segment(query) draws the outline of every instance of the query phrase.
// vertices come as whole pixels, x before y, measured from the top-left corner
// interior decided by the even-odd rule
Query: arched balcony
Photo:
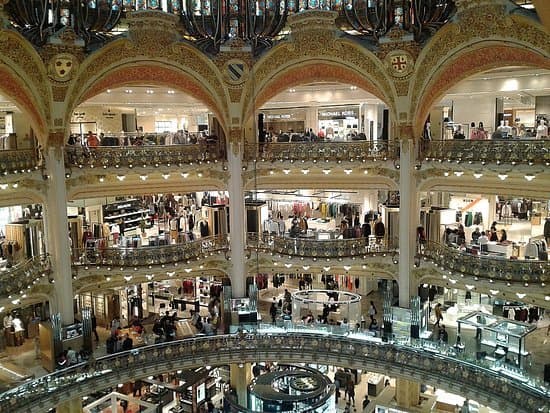
[[[537,165],[550,166],[550,141],[546,140],[514,140],[453,140],[423,141],[421,147],[420,156],[421,160],[436,162],[448,161],[449,162],[461,162],[479,164],[483,165],[487,164],[520,165]]]
[[[385,141],[365,141],[345,142],[304,142],[294,141],[286,143],[276,143],[254,144],[247,145],[245,149],[244,159],[248,161],[258,160],[264,162],[283,162],[287,161],[292,162],[332,162],[336,163],[347,162],[359,162],[394,159],[399,158],[398,144]]]
[[[546,261],[532,260],[521,260],[502,258],[490,258],[487,256],[470,254],[438,243],[428,242],[422,250],[421,255],[426,259],[431,261],[442,268],[464,276],[470,276],[476,279],[488,279],[489,282],[498,281],[509,283],[519,283],[527,285],[532,284],[539,284],[544,285],[550,277],[550,262]]]
[[[32,149],[20,149],[18,150],[4,150],[0,151],[0,175],[28,173],[38,169],[39,165],[36,150]]]
[[[51,269],[49,256],[45,255],[40,255],[22,262],[4,271],[0,277],[0,297],[5,297],[25,295],[32,286],[42,282],[47,282]]]
[[[46,411],[62,401],[81,397],[94,389],[113,387],[118,384],[138,378],[178,369],[188,369],[203,365],[217,365],[275,360],[281,363],[322,363],[380,372],[409,380],[413,378],[444,389],[460,389],[462,394],[480,401],[505,413],[521,411],[539,412],[546,411],[549,406],[549,389],[538,380],[527,376],[521,371],[512,372],[505,369],[482,365],[469,354],[455,352],[453,347],[425,343],[420,341],[402,343],[375,341],[366,337],[352,337],[328,331],[320,332],[296,329],[292,332],[273,330],[271,325],[261,325],[255,333],[202,337],[149,346],[100,358],[86,363],[82,363],[26,383],[0,395],[0,412],[15,412]]]
[[[171,166],[180,166],[187,164],[216,162],[225,160],[225,149],[222,142],[195,144],[161,146],[131,146],[86,148],[80,147],[66,147],[65,152],[65,163],[67,168],[75,167],[82,168],[119,168]]]

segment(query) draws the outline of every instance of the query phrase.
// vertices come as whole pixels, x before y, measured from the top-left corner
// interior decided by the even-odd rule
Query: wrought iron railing
[[[420,251],[422,256],[426,259],[432,261],[439,266],[447,270],[460,274],[490,280],[520,283],[540,283],[550,281],[550,262],[546,261],[532,260],[523,260],[511,259],[504,257],[496,257],[488,255],[475,255],[441,244],[432,242],[428,242]]]
[[[225,149],[217,143],[205,143],[203,144],[173,145],[163,146],[135,146],[86,148],[81,146],[65,147],[65,163],[67,167],[113,168],[126,167],[132,168],[137,167],[180,166],[187,164],[222,161],[225,157]]]
[[[37,283],[43,278],[48,276],[51,271],[50,260],[48,255],[39,255],[18,264],[1,272],[0,275],[0,296],[5,296],[21,294],[27,292],[29,287]]]
[[[391,144],[386,141],[357,141],[355,142],[312,142],[278,143],[252,144],[246,145],[245,150],[244,159],[248,161],[256,160],[273,162],[277,161],[304,162],[322,162],[369,161],[393,159],[398,158],[398,145]]]
[[[35,149],[23,149],[21,150],[0,150],[0,175],[14,174],[28,172],[35,170],[38,166],[37,153]]]
[[[421,159],[428,161],[454,161],[472,163],[509,164],[550,165],[550,140],[523,140],[512,139],[508,140],[451,140],[423,141],[421,147]]]
[[[284,236],[278,236],[266,234],[247,233],[247,248],[250,250],[258,250],[283,255],[316,258],[336,258],[355,257],[388,253],[395,253],[398,248],[398,241],[393,239],[388,240],[383,238],[379,239],[355,238],[346,239],[340,238],[321,240],[313,238],[307,238]],[[338,236],[335,232],[333,235]]]
[[[208,365],[255,362],[260,358],[264,360],[277,360],[282,363],[307,362],[347,366],[351,365],[400,377],[415,378],[442,388],[456,388],[456,383],[460,383],[462,393],[475,395],[477,399],[506,412],[528,411],[533,412],[547,411],[550,404],[550,392],[540,379],[529,377],[521,371],[509,371],[504,367],[477,360],[475,351],[458,352],[451,346],[417,340],[381,342],[364,334],[339,333],[322,328],[293,325],[287,330],[269,325],[260,325],[253,333],[194,338],[138,348],[81,363],[25,383],[0,395],[0,412],[13,413],[33,411],[46,411],[64,400],[79,398],[95,390],[111,387],[138,378],[163,372]]]
[[[229,247],[227,236],[210,236],[193,241],[175,244],[155,246],[127,247],[116,246],[85,248],[73,252],[73,264],[78,265],[115,266],[126,267],[130,266],[135,267],[184,262],[188,260],[200,258],[214,253],[227,251]]]

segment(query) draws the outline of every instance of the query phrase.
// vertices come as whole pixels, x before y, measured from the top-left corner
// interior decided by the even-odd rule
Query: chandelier
[[[337,13],[336,25],[348,35],[368,41],[374,45],[393,28],[399,28],[411,34],[417,42],[422,42],[450,19],[455,11],[454,0],[86,0],[11,0],[6,7],[14,26],[34,44],[40,47],[46,43],[49,37],[65,27],[71,27],[85,42],[89,49],[99,46],[114,36],[113,30],[127,13],[151,10],[178,15],[183,26],[184,37],[205,52],[211,54],[217,53],[222,45],[233,40],[238,40],[250,46],[253,52],[257,54],[272,46],[273,42],[284,35],[284,29],[288,15],[314,10],[333,11]]]

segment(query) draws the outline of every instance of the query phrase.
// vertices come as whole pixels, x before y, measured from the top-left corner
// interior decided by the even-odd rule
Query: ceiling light
[[[167,93],[169,94],[173,94],[171,95],[175,94],[175,91],[173,90],[168,90]]]
[[[18,183],[17,182],[12,184],[12,188],[15,188],[13,189],[18,188]]]
[[[283,169],[283,173],[287,175],[291,172],[290,171],[289,169]]]
[[[327,272],[330,271],[331,267],[330,266],[326,266],[322,268],[324,269],[323,270]]]
[[[352,173],[354,171],[351,169],[345,169],[344,172],[348,175]]]
[[[499,179],[503,181],[507,179],[508,175],[506,174],[498,174]]]
[[[104,182],[105,178],[105,176],[100,176],[99,178],[99,182]]]
[[[468,290],[471,290],[475,288],[474,285],[465,285]]]
[[[291,268],[292,267],[292,263],[286,263],[284,264],[286,268]]]
[[[306,175],[310,172],[309,169],[303,169],[301,170],[304,175]]]
[[[545,296],[545,301],[550,301],[550,296]]]
[[[291,88],[290,87],[289,92],[292,93],[296,92],[296,89],[295,88]]]
[[[189,175],[189,173],[181,173],[181,175],[183,178],[187,178]]]
[[[330,174],[331,173],[331,169],[323,169],[323,173],[326,175]]]
[[[530,182],[531,181],[534,179],[535,179],[536,176],[532,174],[526,174],[524,177],[526,180]]]
[[[120,181],[123,181],[125,179],[125,175],[117,175],[117,179]]]
[[[306,265],[302,266],[303,269],[307,271],[310,267],[309,265]]]
[[[186,268],[183,270],[187,273],[190,273],[192,270],[192,268]]]
[[[131,89],[125,89],[125,93],[129,94],[133,93],[133,90]]]
[[[112,90],[111,89],[107,89],[106,93],[111,93]]]
[[[357,86],[350,86],[350,90],[353,90],[351,91],[356,90],[357,90]]]
[[[499,290],[490,290],[490,293],[493,295],[497,295],[499,292]]]
[[[147,180],[148,176],[149,175],[140,175],[140,179],[143,181]]]
[[[8,184],[0,184],[0,188],[3,190],[7,189],[8,188]]]
[[[483,173],[479,172],[476,172],[473,174],[474,178],[479,179],[483,176]]]
[[[462,171],[455,171],[454,174],[455,176],[459,177],[463,175],[465,173]]]
[[[344,266],[345,271],[349,271],[351,268],[351,266],[347,265]]]
[[[168,178],[169,180],[170,174],[168,173],[164,173],[166,174],[162,174],[163,179],[167,180]]]
[[[448,177],[449,176],[449,172],[447,171],[445,171],[444,174],[445,177]]]
[[[146,92],[148,94],[154,94],[154,91],[150,89],[147,89]]]
[[[368,174],[368,170],[365,169],[363,173],[366,175]]]
[[[131,280],[132,278],[132,276],[130,275],[125,276],[123,277],[127,282]]]
[[[516,293],[517,297],[521,299],[522,299],[527,295],[524,293]]]

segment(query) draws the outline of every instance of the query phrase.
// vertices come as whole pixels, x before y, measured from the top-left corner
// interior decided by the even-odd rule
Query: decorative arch
[[[333,31],[329,28],[305,29],[294,34],[292,39],[275,47],[256,64],[247,83],[243,94],[242,117],[244,125],[250,119],[255,108],[261,106],[277,94],[290,87],[317,81],[328,81],[346,83],[356,86],[374,95],[386,103],[394,116],[396,111],[395,98],[395,86],[388,74],[384,63],[373,53],[348,40],[338,39]]]
[[[29,118],[32,128],[41,140],[46,138],[47,134],[51,96],[50,83],[47,76],[46,67],[37,52],[25,38],[15,31],[0,30],[0,90],[15,103],[20,110]]]
[[[31,126],[37,135],[41,140],[48,135],[47,130],[47,118],[40,112],[38,103],[41,100],[30,91],[34,89],[28,86],[24,80],[19,75],[20,71],[16,71],[6,65],[0,65],[0,92],[14,102],[19,109],[29,118]]]
[[[550,70],[550,58],[537,51],[528,49],[521,45],[510,43],[506,44],[489,42],[484,42],[473,50],[466,45],[463,49],[449,58],[446,62],[431,78],[418,99],[416,106],[413,101],[412,109],[416,107],[414,130],[416,136],[420,136],[426,118],[432,105],[443,97],[447,91],[461,81],[476,74],[499,67],[510,66],[519,66],[541,68]]]
[[[508,66],[522,66],[542,68],[550,68],[550,43],[547,30],[536,21],[508,10],[502,2],[490,3],[481,8],[465,6],[459,12],[453,22],[447,24],[439,30],[423,49],[418,59],[411,92],[409,116],[414,122],[413,128],[416,136],[420,136],[428,112],[432,105],[457,83],[471,76],[497,67]]]
[[[142,48],[127,39],[123,39],[111,43],[89,57],[86,61],[81,64],[79,72],[75,76],[67,95],[67,110],[65,124],[69,122],[73,110],[80,104],[94,96],[110,88],[120,87],[124,85],[149,84],[167,86],[185,92],[207,105],[219,119],[222,126],[227,136],[227,93],[223,86],[221,75],[215,65],[204,55],[185,44],[180,43],[144,52]]]

